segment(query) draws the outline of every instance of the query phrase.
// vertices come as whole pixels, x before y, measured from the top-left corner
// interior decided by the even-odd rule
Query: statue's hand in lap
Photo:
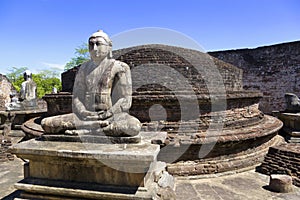
[[[94,121],[98,120],[99,117],[98,116],[97,112],[93,112],[85,110],[86,111],[82,111],[80,114],[80,118],[85,121]]]
[[[87,121],[91,121],[104,120],[109,118],[113,116],[113,113],[109,111],[103,111],[95,112],[85,111],[81,114],[83,115],[83,120]]]
[[[107,111],[99,111],[98,114],[98,119],[100,120],[104,120],[109,118],[113,116],[113,113],[109,110]]]

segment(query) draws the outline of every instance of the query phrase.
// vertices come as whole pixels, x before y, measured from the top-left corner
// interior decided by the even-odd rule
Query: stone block
[[[168,187],[172,189],[176,188],[175,187],[175,181],[173,176],[168,173],[169,172],[164,171],[162,174],[161,178],[158,181],[158,185],[163,188],[167,188]]]
[[[63,196],[79,198],[89,194],[101,197],[106,197],[110,199],[151,199],[151,194],[156,193],[153,188],[154,181],[153,174],[156,164],[156,160],[160,147],[157,145],[147,143],[133,144],[100,144],[90,143],[68,142],[38,141],[33,139],[28,141],[16,144],[9,150],[21,158],[29,160],[29,167],[25,167],[25,179],[14,186],[18,189],[30,193],[36,193],[48,195],[62,195],[59,192],[63,193]],[[123,195],[127,191],[136,191],[137,197],[134,192],[130,196]],[[107,187],[115,189],[107,194]],[[71,194],[73,192],[72,183],[77,190],[75,193]],[[144,194],[148,198],[143,198]]]
[[[293,187],[292,181],[292,177],[288,175],[280,174],[271,174],[270,176],[269,189],[276,192],[284,193],[293,192],[294,188]]]
[[[154,181],[157,182],[158,182],[158,181],[161,177],[163,173],[166,169],[167,164],[164,162],[158,161],[156,164],[156,166],[154,170]]]

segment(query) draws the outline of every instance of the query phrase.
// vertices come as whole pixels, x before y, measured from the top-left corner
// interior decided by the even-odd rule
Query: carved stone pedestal
[[[145,143],[133,144],[98,144],[90,143],[68,142],[38,141],[33,139],[16,145],[11,148],[11,152],[21,158],[29,160],[29,164],[25,179],[15,184],[16,188],[23,191],[22,198],[82,199],[152,199],[156,194],[156,186],[154,182],[153,171],[155,169],[157,161],[156,159],[159,152],[159,145]]]

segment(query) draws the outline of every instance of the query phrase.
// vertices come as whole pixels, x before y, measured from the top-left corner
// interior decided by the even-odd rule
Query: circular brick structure
[[[143,124],[143,131],[168,131],[168,138],[162,146],[158,159],[168,163],[168,171],[174,175],[196,175],[218,173],[246,168],[256,165],[262,161],[269,147],[280,142],[276,136],[278,130],[282,127],[282,123],[276,118],[265,115],[258,109],[259,101],[263,95],[257,91],[243,91],[242,76],[242,70],[234,66],[195,50],[163,45],[144,45],[113,51],[114,59],[120,60],[128,64],[132,70],[133,102],[129,113],[139,119]],[[63,104],[64,99],[69,103],[76,73],[80,67],[76,67],[62,74],[63,86],[63,92],[70,92],[69,97],[67,93],[48,95],[43,99],[49,101],[48,108],[52,115],[62,114],[60,110],[71,112],[71,104]],[[57,106],[49,108],[50,104]],[[207,153],[202,152],[206,147]]]

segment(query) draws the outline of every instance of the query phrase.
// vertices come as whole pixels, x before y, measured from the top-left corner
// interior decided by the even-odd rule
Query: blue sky
[[[13,67],[19,67],[26,66],[34,72],[52,67],[62,68],[74,55],[75,48],[86,42],[89,36],[98,29],[102,29],[111,36],[130,30],[145,27],[157,27],[175,31],[183,34],[193,39],[207,51],[243,48],[249,48],[291,41],[300,40],[300,0],[294,0],[177,0],[103,0],[0,0],[0,73],[4,74]]]

